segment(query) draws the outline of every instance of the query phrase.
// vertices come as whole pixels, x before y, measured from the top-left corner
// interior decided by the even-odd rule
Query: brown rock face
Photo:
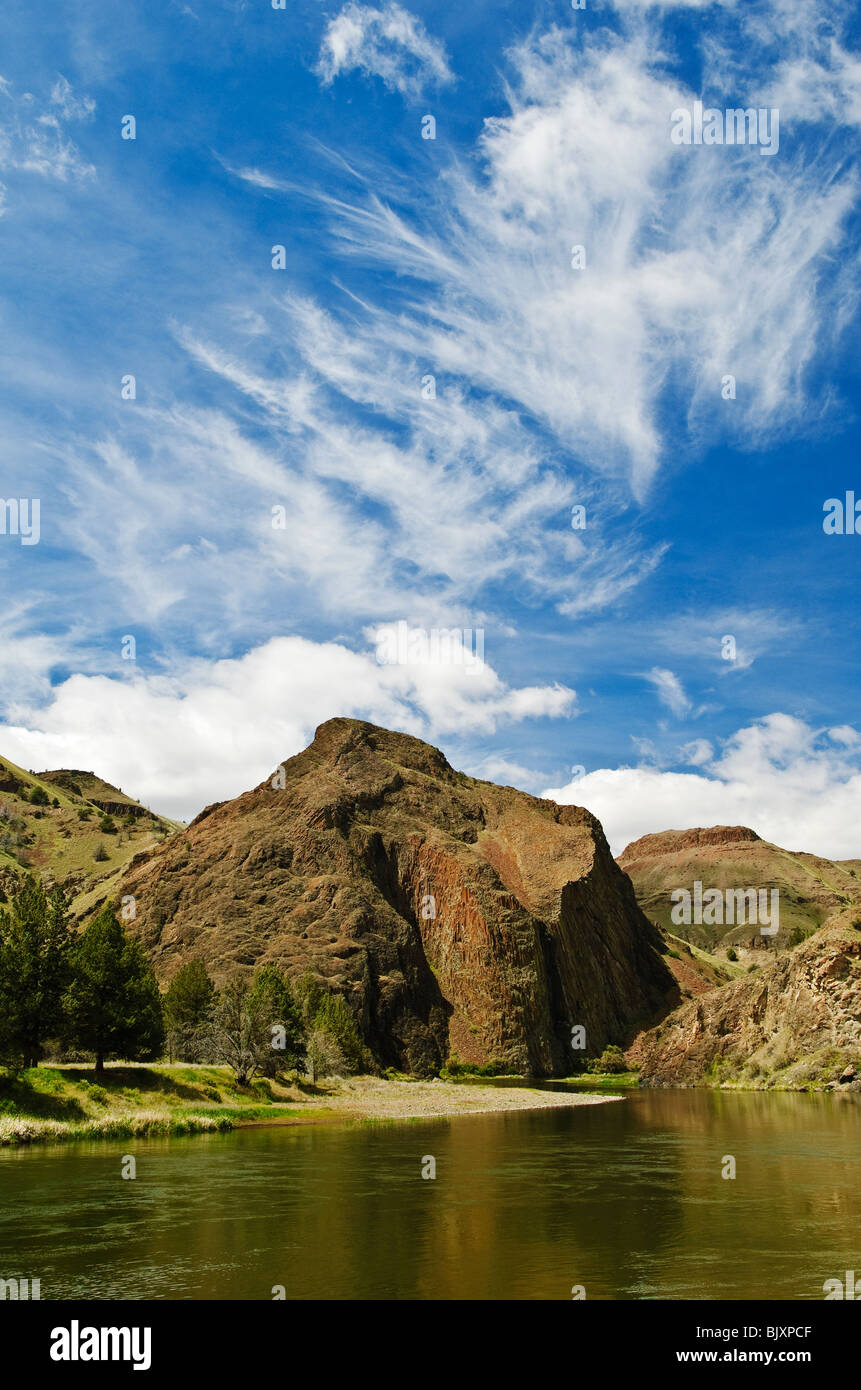
[[[655,1085],[695,1084],[706,1079],[754,1080],[764,1077],[794,1086],[839,1076],[843,1067],[861,1058],[861,930],[851,924],[854,913],[844,913],[793,951],[775,960],[772,964],[678,1008],[657,1027],[638,1038],[628,1057],[640,1065],[642,1083]]]
[[[582,808],[564,807],[454,772],[440,752],[417,739],[354,720],[334,719],[318,728],[313,744],[253,791],[204,810],[186,831],[133,862],[122,890],[136,899],[136,927],[162,979],[169,978],[184,958],[200,954],[216,977],[266,961],[278,962],[294,977],[309,968],[345,995],[378,1062],[428,1074],[453,1051],[471,1062],[497,1059],[529,1074],[555,1074],[572,1069],[571,1028],[584,1025],[587,1056],[624,1041],[677,999],[658,934],[638,908],[630,881],[613,861],[598,821]]]
[[[619,857],[619,863],[633,863],[674,854],[704,846],[725,846],[755,843],[761,837],[748,827],[738,826],[715,826],[707,828],[697,828],[681,831],[670,830],[646,835],[628,845]]]

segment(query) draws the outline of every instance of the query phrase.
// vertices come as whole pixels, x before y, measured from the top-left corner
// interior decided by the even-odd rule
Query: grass
[[[97,1083],[91,1068],[65,1066],[33,1068],[19,1073],[0,1071],[0,1146],[85,1139],[161,1136],[225,1130],[249,1122],[309,1114],[302,1103],[307,1088],[288,1087],[285,1083],[259,1078],[246,1087],[238,1087],[229,1069],[212,1066],[110,1066]]]
[[[38,876],[48,872],[56,882],[73,884],[73,912],[78,917],[90,911],[105,897],[117,891],[128,863],[138,853],[156,846],[165,835],[177,832],[180,824],[147,812],[127,825],[121,814],[114,817],[117,834],[105,833],[100,829],[101,811],[88,800],[89,794],[134,808],[139,803],[87,773],[79,778],[81,797],[62,786],[41,779],[5,759],[0,759],[0,774],[11,773],[19,785],[19,791],[0,791],[0,806],[6,817],[0,824],[0,837],[11,831],[10,819],[21,828],[14,832],[16,847],[0,851],[0,867],[14,870],[17,875],[30,870]],[[49,805],[33,805],[28,799],[34,788],[40,788],[48,796]],[[95,858],[100,845],[106,856],[101,862]]]
[[[563,1079],[566,1085],[575,1090],[592,1091],[619,1090],[633,1089],[639,1087],[639,1076],[637,1072],[630,1071],[618,1073],[585,1073]]]

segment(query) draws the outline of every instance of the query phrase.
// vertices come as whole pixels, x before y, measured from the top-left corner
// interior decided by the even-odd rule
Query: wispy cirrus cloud
[[[90,97],[77,95],[64,77],[59,76],[51,89],[48,99],[40,100],[30,92],[17,92],[13,84],[4,78],[0,78],[0,171],[32,173],[62,182],[86,179],[95,175],[94,166],[86,162],[66,129],[70,124],[90,119],[95,111],[95,103]]]
[[[644,678],[655,688],[658,698],[662,704],[671,710],[676,717],[680,718],[690,713],[692,705],[679,679],[670,669],[655,667],[650,671],[644,674]]]
[[[627,479],[641,497],[667,455],[662,416],[675,393],[686,393],[690,438],[768,441],[807,418],[805,376],[817,351],[828,350],[859,290],[855,259],[838,257],[858,190],[857,178],[840,155],[824,155],[828,169],[811,163],[803,149],[783,149],[766,174],[755,149],[680,149],[669,138],[671,112],[696,97],[652,59],[650,47],[660,31],[644,18],[622,34],[574,41],[560,29],[530,35],[511,49],[510,113],[486,120],[473,171],[462,165],[442,173],[435,200],[439,214],[394,208],[369,187],[365,199],[323,198],[342,248],[353,256],[420,282],[425,291],[414,305],[372,306],[365,334],[470,380],[533,415],[588,467]],[[706,48],[703,83],[725,79],[723,51],[717,38]],[[726,375],[735,378],[738,393],[730,405],[721,394]]]

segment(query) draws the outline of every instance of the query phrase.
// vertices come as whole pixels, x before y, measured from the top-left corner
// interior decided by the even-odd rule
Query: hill
[[[854,908],[840,913],[801,945],[734,982],[680,1006],[659,1025],[638,1038],[629,1053],[629,1061],[640,1066],[641,1083],[656,1086],[714,1083],[804,1089],[821,1086],[861,1088],[861,919]]]
[[[861,864],[857,861],[832,861],[810,854],[786,850],[764,840],[746,826],[719,826],[647,835],[627,846],[617,861],[632,880],[641,909],[664,930],[707,952],[724,954],[732,947],[743,966],[762,961],[762,951],[780,952],[798,944],[845,907],[861,903]],[[778,894],[778,932],[762,934],[760,921],[751,924],[748,898],[743,922],[739,921],[738,901],[726,895],[754,889],[769,919],[773,892]],[[695,885],[700,882],[702,894],[715,889],[724,897],[723,910],[696,912]],[[672,898],[673,891],[683,889],[691,894],[690,921],[679,920],[686,903]]]
[[[204,809],[183,834],[137,856],[123,879],[122,892],[135,896],[135,928],[164,981],[190,956],[201,955],[216,978],[271,960],[295,977],[309,969],[345,997],[377,1062],[428,1075],[452,1053],[469,1062],[501,1061],[510,1070],[542,1075],[572,1071],[572,1028],[585,1028],[585,1053],[595,1056],[609,1042],[621,1043],[678,999],[660,936],[638,908],[630,882],[615,864],[598,821],[581,807],[564,807],[455,772],[438,750],[415,738],[346,718],[323,723],[310,746],[250,792]]]
[[[48,885],[61,884],[71,896],[75,915],[85,914],[94,901],[115,891],[121,873],[136,854],[150,848],[176,829],[175,823],[161,818],[94,774],[62,770],[39,773],[28,772],[6,759],[0,759],[0,902],[5,900],[22,874],[29,871],[38,874]]]

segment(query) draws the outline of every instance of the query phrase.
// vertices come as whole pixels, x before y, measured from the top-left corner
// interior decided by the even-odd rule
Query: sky
[[[853,4],[759,0],[470,0],[469,5],[311,0],[216,0],[158,5],[76,0],[45,15],[24,0],[6,0],[0,33],[0,754],[25,767],[92,769],[164,814],[185,819],[260,782],[337,714],[413,733],[441,747],[455,768],[595,811],[616,853],[643,833],[699,825],[745,823],[780,845],[840,858],[861,858],[861,740],[857,680],[860,535],[826,530],[830,500],[858,491],[860,22]],[[678,133],[699,101],[707,111],[762,111],[747,143],[684,143]]]

